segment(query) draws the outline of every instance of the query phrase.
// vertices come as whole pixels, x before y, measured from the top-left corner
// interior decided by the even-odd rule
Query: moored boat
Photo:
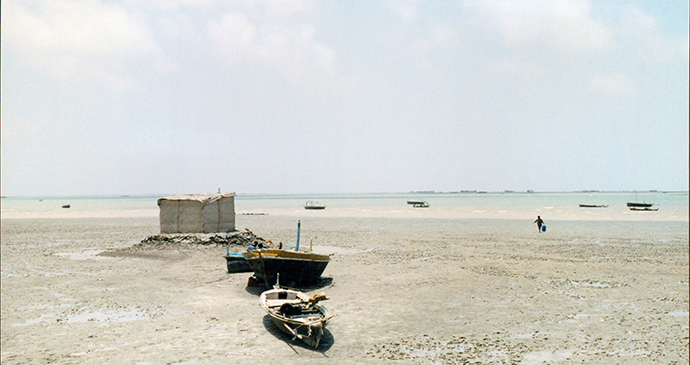
[[[630,207],[643,208],[647,207],[648,208],[653,206],[654,204],[655,203],[651,203],[641,202],[643,203],[637,202],[627,202],[627,206]]]
[[[644,207],[637,207],[633,206],[628,208],[631,210],[634,211],[658,211],[658,208]]]
[[[315,203],[312,201],[307,201],[304,206],[305,209],[310,210],[321,210],[325,209],[325,205],[319,203]]]
[[[599,205],[583,204],[579,204],[579,207],[584,208],[608,208],[608,205]]]
[[[311,296],[299,291],[289,289],[279,288],[276,284],[276,288],[263,292],[260,297],[260,305],[266,312],[278,329],[287,334],[293,336],[293,339],[299,339],[308,345],[316,349],[319,345],[324,332],[325,327],[328,321],[332,316],[328,310],[322,305],[318,303],[329,298],[321,293]]]

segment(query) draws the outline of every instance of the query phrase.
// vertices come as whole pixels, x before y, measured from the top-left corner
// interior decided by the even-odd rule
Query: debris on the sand
[[[270,243],[247,229],[243,231],[239,231],[223,233],[171,234],[158,234],[147,237],[138,244],[134,245],[134,248],[141,247],[179,245],[202,245],[206,246],[211,245],[236,246],[245,247],[251,245],[257,246],[260,243],[266,246]]]

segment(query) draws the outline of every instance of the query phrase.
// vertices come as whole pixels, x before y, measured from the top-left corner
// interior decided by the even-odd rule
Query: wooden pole
[[[301,223],[298,219],[297,236],[295,252],[299,250],[300,232]]]

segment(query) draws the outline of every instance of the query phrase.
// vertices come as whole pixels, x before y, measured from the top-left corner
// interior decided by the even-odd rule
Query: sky
[[[147,0],[2,0],[2,54],[1,191],[3,196],[54,196],[223,192],[285,194],[484,190],[546,191],[631,190],[687,191],[689,182],[688,1],[485,0],[475,1]]]

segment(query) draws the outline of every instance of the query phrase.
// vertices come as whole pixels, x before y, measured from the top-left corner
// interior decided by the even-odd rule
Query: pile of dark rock
[[[212,233],[158,234],[147,237],[138,244],[134,245],[134,248],[142,248],[156,246],[170,246],[193,245],[200,245],[207,246],[212,245],[221,246],[235,246],[246,247],[250,245],[258,246],[261,242],[266,247],[269,243],[246,228],[244,231]]]

